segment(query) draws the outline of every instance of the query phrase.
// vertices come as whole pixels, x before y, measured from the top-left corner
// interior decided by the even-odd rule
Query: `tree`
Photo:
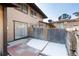
[[[71,19],[71,16],[65,13],[61,15],[57,18],[60,20],[65,19]]]
[[[52,23],[52,19],[49,19],[48,22],[51,23]]]
[[[79,16],[79,12],[74,12],[73,15],[77,16],[78,18]]]

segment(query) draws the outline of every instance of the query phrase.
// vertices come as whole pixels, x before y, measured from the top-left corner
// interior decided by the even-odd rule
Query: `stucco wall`
[[[7,11],[8,15],[7,13],[8,22],[7,27],[8,25],[7,29],[8,33],[7,32],[8,40],[8,41],[12,41],[13,39],[13,20],[25,22],[29,24],[38,24],[38,21],[42,21],[43,20],[39,13],[37,13],[37,17],[33,18],[35,17],[30,16],[30,10],[31,8],[29,6],[28,14],[26,14],[14,8],[7,8]]]
[[[79,37],[77,40],[77,56],[79,56]]]
[[[0,7],[0,53],[3,47],[3,12],[1,4]]]
[[[65,28],[70,28],[77,25],[79,26],[79,21],[77,22],[69,22],[65,23],[67,22],[63,23],[65,22],[59,23],[54,23],[54,24],[58,29],[60,26],[60,24],[63,24]],[[75,20],[79,20],[79,19],[75,19]]]
[[[76,37],[75,35],[77,42],[77,44],[76,55],[79,56],[79,31],[76,32]]]

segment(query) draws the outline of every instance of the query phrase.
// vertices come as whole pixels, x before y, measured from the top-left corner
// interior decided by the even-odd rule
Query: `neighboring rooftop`
[[[75,19],[65,20],[55,21],[52,23],[57,23],[68,22],[75,22],[79,21],[79,18],[77,18]]]

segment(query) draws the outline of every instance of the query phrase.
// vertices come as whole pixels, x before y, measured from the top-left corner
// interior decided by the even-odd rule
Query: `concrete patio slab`
[[[47,56],[45,55],[50,56],[68,56],[66,46],[65,48],[65,44],[61,44],[47,41],[38,39],[31,38],[29,39],[32,39],[27,42],[28,39],[25,39],[18,41],[12,43],[12,41],[8,47],[8,51],[11,55],[20,56],[36,56],[42,54],[40,55],[44,55]]]
[[[31,39],[27,44],[27,45],[39,50],[41,50],[45,47],[48,42],[48,41],[37,39]]]
[[[61,44],[50,42],[49,42],[45,49],[40,53],[45,54],[49,56],[69,56],[67,55],[67,51],[65,45],[66,44]]]
[[[9,55],[14,56],[37,56],[39,54],[40,50],[34,48],[24,44],[16,44],[18,45],[10,46],[9,46],[7,50],[8,50]]]
[[[25,39],[21,39],[16,41],[10,42],[8,44],[9,46],[13,46],[19,44],[24,44],[30,40],[27,38]]]

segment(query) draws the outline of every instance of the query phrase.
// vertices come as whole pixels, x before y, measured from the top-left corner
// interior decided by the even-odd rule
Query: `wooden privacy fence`
[[[41,40],[46,40],[51,42],[60,43],[60,44],[66,44],[66,45],[68,52],[69,55],[79,55],[79,39],[77,37],[75,38],[75,33],[72,32],[68,32],[65,29],[58,29],[53,26],[52,24],[44,23],[44,25],[41,25],[41,24],[40,25],[32,25],[32,24],[30,25],[30,24],[27,25],[27,24],[24,23],[23,22],[18,22],[16,21],[14,22],[14,27],[16,28],[14,30],[15,35],[14,35],[15,38],[19,36],[19,39],[20,37],[24,37],[27,36],[27,37],[33,37],[33,38],[36,38]],[[22,26],[22,29],[19,30],[18,31],[19,27],[21,27]],[[23,34],[23,36],[21,36],[19,34],[21,34],[22,35]],[[24,34],[24,33],[26,33]],[[18,34],[16,35],[16,34]],[[43,22],[42,22],[43,23]],[[16,26],[15,26],[16,25]],[[23,25],[23,26],[22,25]],[[18,32],[19,31],[19,32]],[[28,33],[27,33],[28,32]],[[16,37],[15,36],[16,36]]]
[[[45,28],[39,27],[35,27],[31,26],[28,30],[28,33],[29,37],[33,37],[38,39],[42,39],[47,40],[47,29]]]
[[[65,30],[63,29],[50,28],[37,27],[32,27],[31,30],[33,31],[30,31],[30,37],[33,37],[38,39],[45,40],[58,43],[65,44],[66,40],[66,34],[67,34]]]
[[[79,54],[78,49],[77,50],[78,46],[79,42],[78,44],[78,38],[75,37],[75,33],[71,32],[69,32],[63,29],[51,28],[41,27],[37,26],[34,26],[30,27],[30,29],[29,34],[30,32],[29,36],[35,38],[43,40],[46,40],[52,42],[63,44],[65,44],[69,55],[73,56],[74,55],[78,55]],[[76,54],[77,52],[78,54]]]

